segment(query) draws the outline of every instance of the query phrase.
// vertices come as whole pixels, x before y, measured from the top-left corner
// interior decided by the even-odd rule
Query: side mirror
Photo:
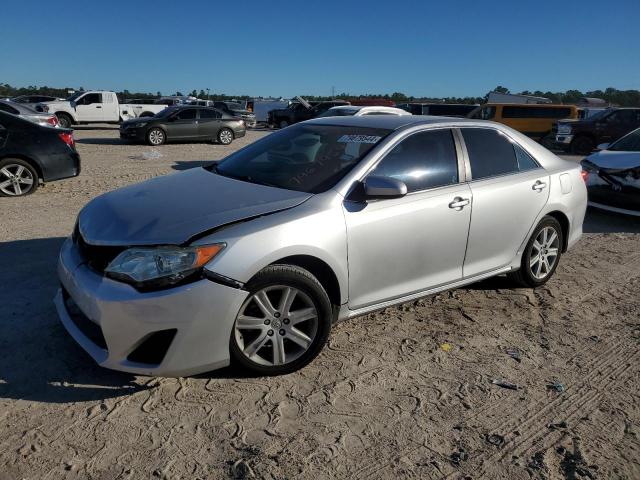
[[[600,144],[596,147],[598,151],[603,150],[607,150],[609,148],[610,144],[611,143],[603,143],[601,144]]]
[[[397,198],[405,196],[407,193],[407,188],[405,183],[397,179],[385,176],[370,176],[365,179],[364,184],[364,189],[366,198]]]

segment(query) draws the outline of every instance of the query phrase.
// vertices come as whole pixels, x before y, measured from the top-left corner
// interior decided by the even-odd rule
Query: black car
[[[268,125],[284,128],[290,125],[303,121],[315,118],[325,112],[330,108],[337,106],[351,105],[348,101],[337,100],[318,102],[308,102],[300,97],[296,97],[297,101],[291,104],[285,109],[277,109],[269,111],[268,116]]]
[[[170,141],[212,141],[227,145],[237,138],[243,137],[246,133],[246,126],[243,120],[213,108],[194,106],[172,106],[163,110],[154,116],[139,118],[123,122],[120,127],[120,135],[121,139],[143,142],[153,146],[158,146]]]
[[[218,109],[230,115],[242,118],[245,122],[247,126],[253,128],[257,126],[256,118],[255,114],[247,109],[243,108],[241,104],[237,102],[225,101],[214,101],[213,107]]]
[[[0,111],[0,196],[23,196],[34,192],[37,188],[40,181],[45,182],[77,176],[80,172],[80,158],[75,148],[72,130],[39,125],[11,114]]]
[[[459,117],[464,118],[479,106],[478,104],[447,104],[425,103],[402,103],[395,106],[404,110],[414,115],[427,115],[436,116]]]
[[[20,96],[14,97],[10,100],[16,103],[30,104],[33,109],[39,112],[47,112],[49,108],[45,105],[41,105],[41,103],[62,100],[55,97],[43,95],[22,95]]]

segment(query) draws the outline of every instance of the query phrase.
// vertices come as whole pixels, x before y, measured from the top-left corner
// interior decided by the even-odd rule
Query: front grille
[[[128,355],[127,359],[133,362],[154,365],[159,365],[162,361],[177,331],[176,329],[168,329],[155,332],[146,337],[144,341],[132,352]]]
[[[102,349],[107,351],[107,345],[100,326],[91,321],[80,309],[68,293],[64,287],[62,287],[63,298],[67,313],[73,322],[84,335],[96,345]]]
[[[87,243],[79,231],[74,230],[73,238],[83,259],[87,262],[88,266],[99,273],[103,273],[106,268],[113,259],[123,251],[127,248],[126,247],[114,246],[98,246]]]

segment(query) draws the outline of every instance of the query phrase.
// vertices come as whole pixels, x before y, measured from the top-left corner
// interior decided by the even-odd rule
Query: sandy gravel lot
[[[120,144],[116,128],[82,128],[75,133],[84,166],[81,177],[47,185],[32,196],[0,203],[0,479],[153,479],[280,478],[553,479],[640,479],[640,220],[589,211],[583,241],[563,258],[555,278],[539,290],[513,289],[499,278],[336,325],[327,349],[309,366],[296,374],[275,378],[249,378],[231,369],[187,379],[158,379],[122,374],[101,369],[79,348],[58,323],[52,301],[56,288],[55,255],[81,207],[94,196],[124,185],[195,166],[223,155],[267,133],[256,131],[229,147],[204,144],[170,145],[157,148]],[[491,383],[494,378],[516,383],[519,390],[503,389]]]

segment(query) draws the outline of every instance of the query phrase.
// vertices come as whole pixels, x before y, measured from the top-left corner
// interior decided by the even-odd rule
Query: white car
[[[339,116],[354,116],[377,115],[392,115],[401,116],[412,115],[408,112],[399,108],[383,106],[363,106],[345,105],[343,106],[336,106],[329,109],[325,112],[317,117],[315,118]]]
[[[74,94],[64,101],[43,102],[49,109],[49,113],[55,114],[62,128],[71,128],[74,124],[85,123],[117,123],[139,117],[152,116],[164,109],[166,105],[159,104],[155,105],[141,104],[120,104],[114,91],[81,91]]]

